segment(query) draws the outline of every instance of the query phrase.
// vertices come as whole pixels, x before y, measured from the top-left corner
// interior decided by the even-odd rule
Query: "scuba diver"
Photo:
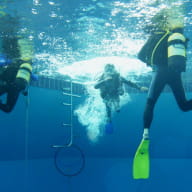
[[[125,79],[126,78],[121,77],[120,75],[115,68],[116,67],[112,64],[106,64],[104,70],[103,74],[99,77],[98,81],[94,87],[95,89],[99,89],[100,91],[100,95],[104,102],[106,107],[107,117],[106,132],[112,132],[112,111],[120,112],[120,96],[122,96],[123,95],[125,91],[124,90],[123,84],[125,84],[129,86],[137,89],[141,91],[145,91],[149,90],[145,87],[141,87],[134,83]]]
[[[134,158],[133,169],[133,175],[135,179],[147,179],[149,176],[149,167],[150,163],[149,158],[149,131],[153,117],[154,108],[157,101],[159,97],[165,86],[165,85],[169,85],[172,91],[178,105],[181,110],[185,112],[192,110],[192,100],[187,100],[185,94],[181,75],[186,69],[186,52],[188,39],[184,35],[184,25],[182,21],[181,22],[182,17],[178,17],[167,9],[161,11],[152,18],[152,23],[144,29],[145,31],[151,33],[149,38],[140,51],[137,57],[153,69],[153,75],[151,83],[149,89],[148,96],[143,116],[144,122],[143,126],[144,130],[142,140],[137,150]]]
[[[183,27],[181,24],[177,25],[169,24],[170,21],[167,15],[165,15],[165,11],[158,14],[153,18],[151,32],[152,33],[148,40],[142,48],[138,54],[138,58],[149,66],[153,67],[153,77],[151,83],[147,100],[144,113],[144,139],[147,139],[153,116],[154,107],[159,97],[165,86],[165,85],[169,85],[173,93],[179,107],[184,112],[192,110],[192,100],[186,100],[186,98],[183,86],[181,75],[186,69],[186,52],[188,39],[184,36],[183,31]]]
[[[16,103],[21,92],[25,95],[27,95],[27,88],[30,80],[32,69],[32,56],[33,52],[32,47],[32,42],[28,39],[17,35],[18,26],[18,22],[17,18],[15,18],[9,15],[5,14],[4,16],[0,18],[0,26],[1,28],[0,33],[0,70],[0,95],[6,94],[5,98],[0,100],[0,110],[4,111],[4,112],[8,113],[12,111]]]

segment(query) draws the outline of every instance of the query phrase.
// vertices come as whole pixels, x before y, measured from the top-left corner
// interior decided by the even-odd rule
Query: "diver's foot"
[[[143,136],[143,140],[149,140],[149,136]]]
[[[143,136],[143,140],[149,140],[149,134],[145,134],[144,132]]]
[[[143,140],[149,140],[149,129],[147,128],[145,128],[143,134]]]

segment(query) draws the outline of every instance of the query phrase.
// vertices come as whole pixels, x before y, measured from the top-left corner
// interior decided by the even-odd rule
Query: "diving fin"
[[[136,179],[147,179],[149,178],[150,166],[149,148],[149,139],[143,140],[145,139],[143,139],[140,144],[138,148],[134,157],[133,164],[133,178]]]

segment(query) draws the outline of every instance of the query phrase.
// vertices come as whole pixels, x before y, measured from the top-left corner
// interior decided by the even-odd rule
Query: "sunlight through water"
[[[153,17],[160,11],[166,9],[169,14],[171,19],[177,21],[178,15],[183,16],[186,27],[186,35],[191,33],[190,23],[192,23],[190,1],[188,0],[138,0],[92,0],[88,1],[76,0],[32,0],[22,0],[18,1],[8,0],[0,1],[0,14],[4,15],[4,9],[8,13],[20,18],[21,24],[19,33],[28,33],[28,38],[34,41],[35,47],[35,56],[33,60],[33,68],[34,72],[41,76],[50,77],[54,79],[72,79],[73,82],[79,83],[84,85],[87,91],[87,97],[84,103],[75,112],[80,122],[89,129],[88,136],[93,140],[97,140],[97,136],[102,135],[103,124],[106,118],[106,114],[104,114],[104,105],[100,98],[98,91],[93,89],[96,79],[103,70],[104,66],[108,63],[114,64],[122,76],[138,84],[143,83],[143,79],[150,76],[152,70],[143,63],[137,59],[137,54],[149,36],[144,29],[150,24]],[[188,53],[189,57],[188,62],[187,69],[191,69],[191,45],[189,45]],[[128,93],[122,100],[123,105],[131,100]],[[95,113],[94,117],[86,113],[90,110]],[[23,7],[18,11],[14,11],[16,3],[18,7]],[[4,6],[5,3],[10,3],[9,7]],[[84,113],[84,117],[79,115]],[[174,11],[171,10],[174,6]]]
[[[181,9],[183,4],[190,1],[172,0],[132,0],[128,1],[100,0],[85,1],[75,0],[67,0],[63,1],[55,0],[50,1],[38,0],[33,0],[32,15],[33,26],[36,31],[34,38],[38,46],[35,61],[35,67],[39,74],[56,78],[64,78],[69,77],[75,82],[83,84],[87,91],[87,97],[84,103],[79,106],[75,111],[81,124],[87,128],[88,132],[88,137],[93,141],[97,141],[98,137],[103,134],[103,130],[106,120],[105,107],[99,95],[98,91],[93,88],[96,79],[103,70],[105,64],[110,63],[114,64],[122,76],[130,80],[142,82],[143,76],[149,76],[151,69],[137,59],[137,55],[149,35],[143,32],[143,28],[150,23],[153,16],[161,10],[165,9],[169,9],[173,6],[178,7],[178,11],[173,14],[176,15]],[[122,100],[122,105],[130,101],[131,99],[128,93]],[[185,22],[191,22],[190,19],[185,19]],[[44,27],[39,23],[44,23]]]

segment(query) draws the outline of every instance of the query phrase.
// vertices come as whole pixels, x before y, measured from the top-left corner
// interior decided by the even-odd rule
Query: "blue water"
[[[62,95],[62,91],[31,86],[28,99],[21,95],[15,108],[9,115],[0,111],[1,130],[0,135],[0,191],[11,192],[38,192],[42,191],[51,192],[75,192],[79,191],[122,192],[160,192],[164,191],[189,192],[191,187],[192,155],[192,131],[191,127],[192,121],[192,112],[184,113],[179,110],[173,96],[170,92],[163,92],[155,108],[155,114],[150,133],[151,142],[150,147],[151,167],[149,180],[134,180],[132,176],[132,169],[133,157],[140,141],[143,132],[142,128],[143,112],[147,95],[146,93],[130,92],[130,101],[121,108],[121,113],[113,115],[113,134],[103,134],[95,143],[87,137],[87,129],[79,121],[77,115],[73,116],[74,142],[81,150],[85,157],[85,166],[78,175],[71,177],[63,176],[56,168],[54,162],[54,156],[57,149],[51,147],[55,145],[64,145],[70,142],[70,128],[61,126],[70,119],[70,110],[61,104],[68,101],[69,97]],[[28,28],[35,43],[35,49],[34,70],[39,74],[57,79],[62,77],[58,70],[64,64],[69,66],[76,62],[106,56],[128,57],[135,60],[138,46],[128,54],[129,46],[124,49],[123,41],[130,35],[132,40],[140,39],[142,43],[144,39],[139,21],[143,18],[133,15],[142,9],[136,9],[140,1],[84,0],[54,0],[50,1],[44,0],[21,0],[16,2],[10,0],[6,11],[13,15],[20,15],[22,23],[21,29]],[[63,168],[77,169],[82,159],[77,152],[68,152],[69,157],[64,156],[70,162]],[[186,1],[187,7],[186,20],[187,24],[186,31],[189,37],[191,33],[190,1]],[[88,95],[84,94],[73,99],[73,108],[76,109],[86,101]],[[188,71],[191,71],[191,43],[189,43],[189,50]],[[191,79],[187,75],[185,85],[190,88]],[[79,155],[77,161],[70,161],[74,155]],[[187,92],[187,98],[192,98],[191,91]],[[57,58],[58,65],[54,65],[55,59]],[[143,83],[141,78],[138,83]],[[151,75],[147,73],[147,77]]]
[[[149,180],[134,180],[132,177],[132,164],[133,156],[141,138],[142,130],[142,115],[146,94],[131,94],[132,102],[123,107],[120,113],[114,117],[114,134],[103,136],[98,143],[94,144],[87,139],[85,128],[78,123],[77,118],[74,119],[75,137],[74,143],[78,145],[84,153],[86,160],[85,167],[79,175],[69,178],[62,175],[57,171],[54,165],[54,150],[50,145],[57,144],[62,144],[68,141],[69,134],[69,130],[64,129],[61,124],[65,119],[67,112],[60,106],[63,99],[58,91],[31,87],[29,114],[28,140],[26,145],[26,131],[25,120],[26,106],[22,96],[14,111],[9,115],[1,113],[1,133],[0,137],[1,149],[0,174],[1,182],[0,189],[3,191],[37,191],[96,191],[157,191],[181,191],[179,190],[187,191],[190,186],[191,176],[191,158],[192,154],[191,147],[191,139],[192,135],[191,126],[191,112],[187,113],[183,113],[179,111],[172,95],[168,93],[162,95],[156,107],[155,116],[151,130],[151,146],[150,150],[151,156],[151,171]],[[192,97],[190,93],[187,97]],[[39,98],[43,98],[40,103]],[[79,100],[76,104],[78,106]]]

